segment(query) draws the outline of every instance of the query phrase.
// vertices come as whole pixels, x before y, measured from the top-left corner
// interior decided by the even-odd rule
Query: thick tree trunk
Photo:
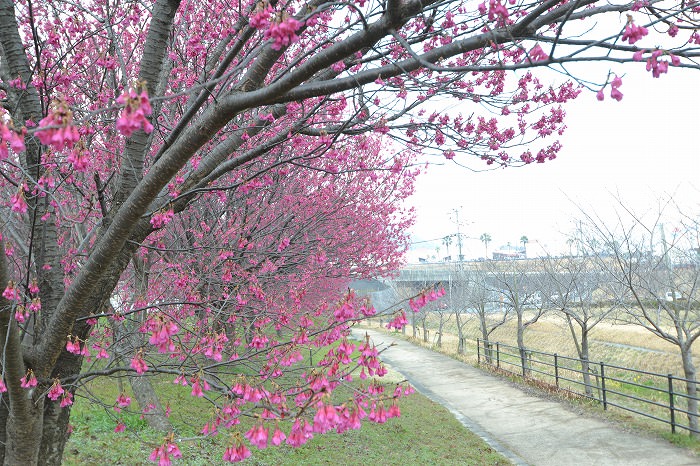
[[[9,397],[5,394],[0,394],[0,461],[5,457],[5,446],[7,439],[7,422],[9,414]]]
[[[7,441],[5,447],[4,466],[32,466],[38,464],[43,434],[42,414],[44,407],[45,396],[37,396],[38,387],[30,391],[26,391],[25,396],[32,397],[16,403],[12,399],[7,425]],[[16,409],[15,404],[20,405]]]
[[[687,406],[689,427],[696,432],[691,432],[691,436],[698,437],[698,408],[697,393],[696,370],[692,358],[692,352],[690,347],[681,347],[681,353],[685,378],[689,381],[686,382],[687,397]]]
[[[57,466],[61,464],[66,443],[70,436],[68,429],[71,406],[60,408],[60,401],[55,401],[45,400],[45,404],[43,416],[43,426],[42,437],[38,461],[38,465],[43,466]]]

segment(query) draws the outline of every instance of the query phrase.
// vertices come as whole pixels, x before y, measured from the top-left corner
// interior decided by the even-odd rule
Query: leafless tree
[[[692,220],[694,216],[684,212],[670,199],[661,202],[655,210],[642,214],[631,211],[622,200],[618,199],[619,214],[617,223],[613,226],[592,215],[586,215],[589,230],[604,249],[601,265],[614,280],[627,288],[630,298],[624,301],[624,320],[642,327],[658,337],[674,345],[679,349],[686,382],[689,427],[693,436],[698,434],[697,372],[692,355],[692,346],[700,335],[700,263],[698,259],[698,236],[697,222]],[[667,233],[665,221],[676,225],[671,234]]]

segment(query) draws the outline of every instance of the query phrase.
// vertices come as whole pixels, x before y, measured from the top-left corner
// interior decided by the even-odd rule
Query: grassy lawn
[[[316,436],[301,448],[272,447],[262,450],[251,448],[253,454],[244,464],[267,465],[336,465],[394,465],[417,464],[464,465],[501,465],[512,464],[463,426],[444,408],[417,393],[399,400],[402,417],[388,420],[387,424],[379,425],[365,420],[360,430],[340,434],[332,433]],[[120,465],[154,464],[147,461],[151,450],[162,441],[163,435],[150,429],[137,413],[124,415],[127,432],[115,433],[114,413],[85,398],[77,398],[72,413],[71,421],[74,431],[66,447],[63,465],[103,464]],[[223,465],[222,454],[231,441],[231,434],[225,430],[216,436],[202,437],[198,431],[209,418],[213,409],[205,400],[192,398],[189,394],[190,388],[173,385],[171,380],[154,380],[155,389],[173,406],[172,420],[183,456],[177,464],[198,465]],[[92,382],[87,388],[95,395],[112,400],[119,394],[115,381],[106,380]],[[238,427],[241,433],[246,431],[251,421],[245,418]],[[290,426],[280,425],[287,433]]]

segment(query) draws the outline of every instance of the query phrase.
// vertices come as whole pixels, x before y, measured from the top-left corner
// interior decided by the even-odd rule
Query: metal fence
[[[671,374],[661,374],[585,360],[527,349],[521,353],[518,347],[496,342],[488,342],[477,338],[477,353],[479,364],[483,363],[512,374],[543,382],[569,393],[600,402],[605,410],[613,407],[670,425],[671,432],[675,433],[680,429],[700,434],[700,432],[690,426],[690,420],[700,420],[696,406],[700,399],[695,392],[697,388],[697,381],[678,377]]]

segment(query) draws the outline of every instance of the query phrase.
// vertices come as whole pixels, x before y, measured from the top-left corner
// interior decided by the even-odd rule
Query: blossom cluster
[[[264,39],[272,39],[273,41],[271,48],[275,50],[279,50],[299,41],[297,31],[302,27],[302,23],[294,18],[289,16],[285,13],[278,14],[277,20],[271,20],[273,9],[269,4],[259,4],[249,18],[249,22],[250,26],[258,30],[264,30]]]
[[[183,457],[182,456],[180,449],[174,442],[174,437],[171,433],[164,441],[162,445],[153,450],[149,457],[150,461],[158,462],[159,466],[168,466],[172,464],[171,458],[175,459]]]
[[[616,76],[611,82],[611,91],[610,95],[614,100],[621,101],[623,95],[619,89],[622,84],[621,77]],[[603,88],[596,93],[597,100],[601,101],[604,100]]]
[[[73,114],[65,101],[59,101],[54,106],[47,116],[40,120],[38,127],[35,134],[42,144],[49,146],[57,150],[61,150],[64,148],[70,148],[80,140],[80,134],[77,128],[73,124]]]
[[[630,20],[627,24],[623,33],[622,41],[627,41],[631,44],[633,44],[641,39],[648,34],[648,29],[642,26],[638,26],[634,24],[634,22]]]
[[[646,70],[651,72],[654,78],[659,78],[661,74],[667,73],[669,64],[668,60],[658,60],[667,53],[662,50],[656,49],[651,51],[650,55],[646,61]],[[679,66],[681,63],[679,57],[671,53],[668,53],[671,61],[670,64],[674,66]],[[639,61],[643,60],[645,50],[639,50],[633,55],[634,61]]]
[[[288,17],[278,22],[272,22],[264,34],[264,39],[272,38],[273,42],[271,48],[275,50],[281,50],[281,49],[299,41],[299,36],[295,33],[301,28],[302,23],[292,17]]]
[[[152,109],[147,93],[144,89],[138,94],[134,89],[130,89],[117,98],[117,103],[124,106],[119,118],[117,119],[116,126],[119,131],[126,137],[130,137],[134,131],[141,129],[146,133],[151,133],[153,130],[153,126],[150,122],[147,117],[152,114]]]
[[[12,127],[10,123],[6,124],[2,119],[4,114],[0,112],[0,160],[6,159],[8,155],[8,145],[16,154],[25,151],[24,136],[26,129],[21,133],[16,132]]]

